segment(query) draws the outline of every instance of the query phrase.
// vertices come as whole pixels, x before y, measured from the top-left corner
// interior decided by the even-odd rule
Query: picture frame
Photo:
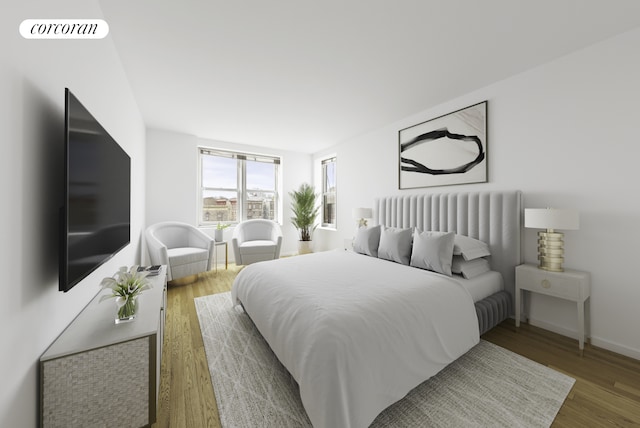
[[[399,189],[403,189],[488,182],[487,152],[487,100],[478,103],[403,129],[398,132],[398,157]]]

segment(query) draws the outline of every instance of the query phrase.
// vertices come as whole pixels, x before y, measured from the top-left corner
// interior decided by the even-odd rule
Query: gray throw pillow
[[[415,267],[432,271],[450,276],[452,275],[451,268],[453,255],[454,237],[454,232],[438,232],[424,231],[426,232],[416,233],[413,240],[413,245],[410,265]]]
[[[378,248],[379,244],[381,227],[379,224],[375,226],[358,228],[353,244],[353,250],[358,253],[376,257],[378,256]]]
[[[407,265],[409,265],[411,255],[412,235],[412,228],[405,229],[384,227],[381,231],[380,241],[378,251],[378,258],[384,259]]]

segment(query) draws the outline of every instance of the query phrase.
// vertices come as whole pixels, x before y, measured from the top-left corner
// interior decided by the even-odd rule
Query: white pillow
[[[378,250],[378,258],[384,259],[407,265],[409,265],[411,254],[412,229],[402,229],[398,228],[384,227],[381,231],[380,240]]]
[[[376,257],[378,256],[378,248],[379,244],[381,227],[379,224],[375,226],[358,228],[353,244],[353,250],[358,253]]]
[[[414,237],[410,265],[418,268],[425,269],[451,276],[452,274],[451,268],[454,243],[454,232],[438,232],[424,231],[426,232],[416,233]]]
[[[490,271],[490,265],[487,259],[482,258],[478,258],[473,260],[466,260],[461,256],[453,256],[453,259],[451,269],[453,273],[460,274],[466,279],[471,279],[484,273]]]
[[[455,234],[453,255],[462,255],[465,260],[473,260],[481,257],[490,256],[490,251],[488,245],[482,241],[462,235]]]

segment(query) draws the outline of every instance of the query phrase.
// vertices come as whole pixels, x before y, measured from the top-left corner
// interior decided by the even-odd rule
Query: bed
[[[467,281],[458,275],[449,276],[351,251],[337,250],[259,263],[245,267],[238,275],[232,289],[232,300],[243,307],[279,359],[298,383],[302,402],[314,427],[366,427],[383,410],[476,345],[481,334],[503,320],[513,311],[514,267],[520,263],[521,192],[487,192],[477,193],[404,196],[375,199],[374,223],[396,229],[417,228],[422,231],[450,232],[480,240],[489,246],[491,271]]]

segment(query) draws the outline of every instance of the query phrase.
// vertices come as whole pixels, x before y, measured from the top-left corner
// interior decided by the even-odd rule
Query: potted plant
[[[223,231],[230,226],[228,223],[224,223],[218,222],[218,223],[214,232],[214,240],[217,242],[222,242],[223,240]]]
[[[288,193],[292,199],[291,206],[294,215],[291,218],[292,224],[299,230],[300,238],[298,248],[300,254],[311,253],[311,246],[312,234],[317,226],[315,222],[320,207],[316,205],[317,194],[315,192],[315,188],[307,183],[302,183],[297,191],[295,190]]]

